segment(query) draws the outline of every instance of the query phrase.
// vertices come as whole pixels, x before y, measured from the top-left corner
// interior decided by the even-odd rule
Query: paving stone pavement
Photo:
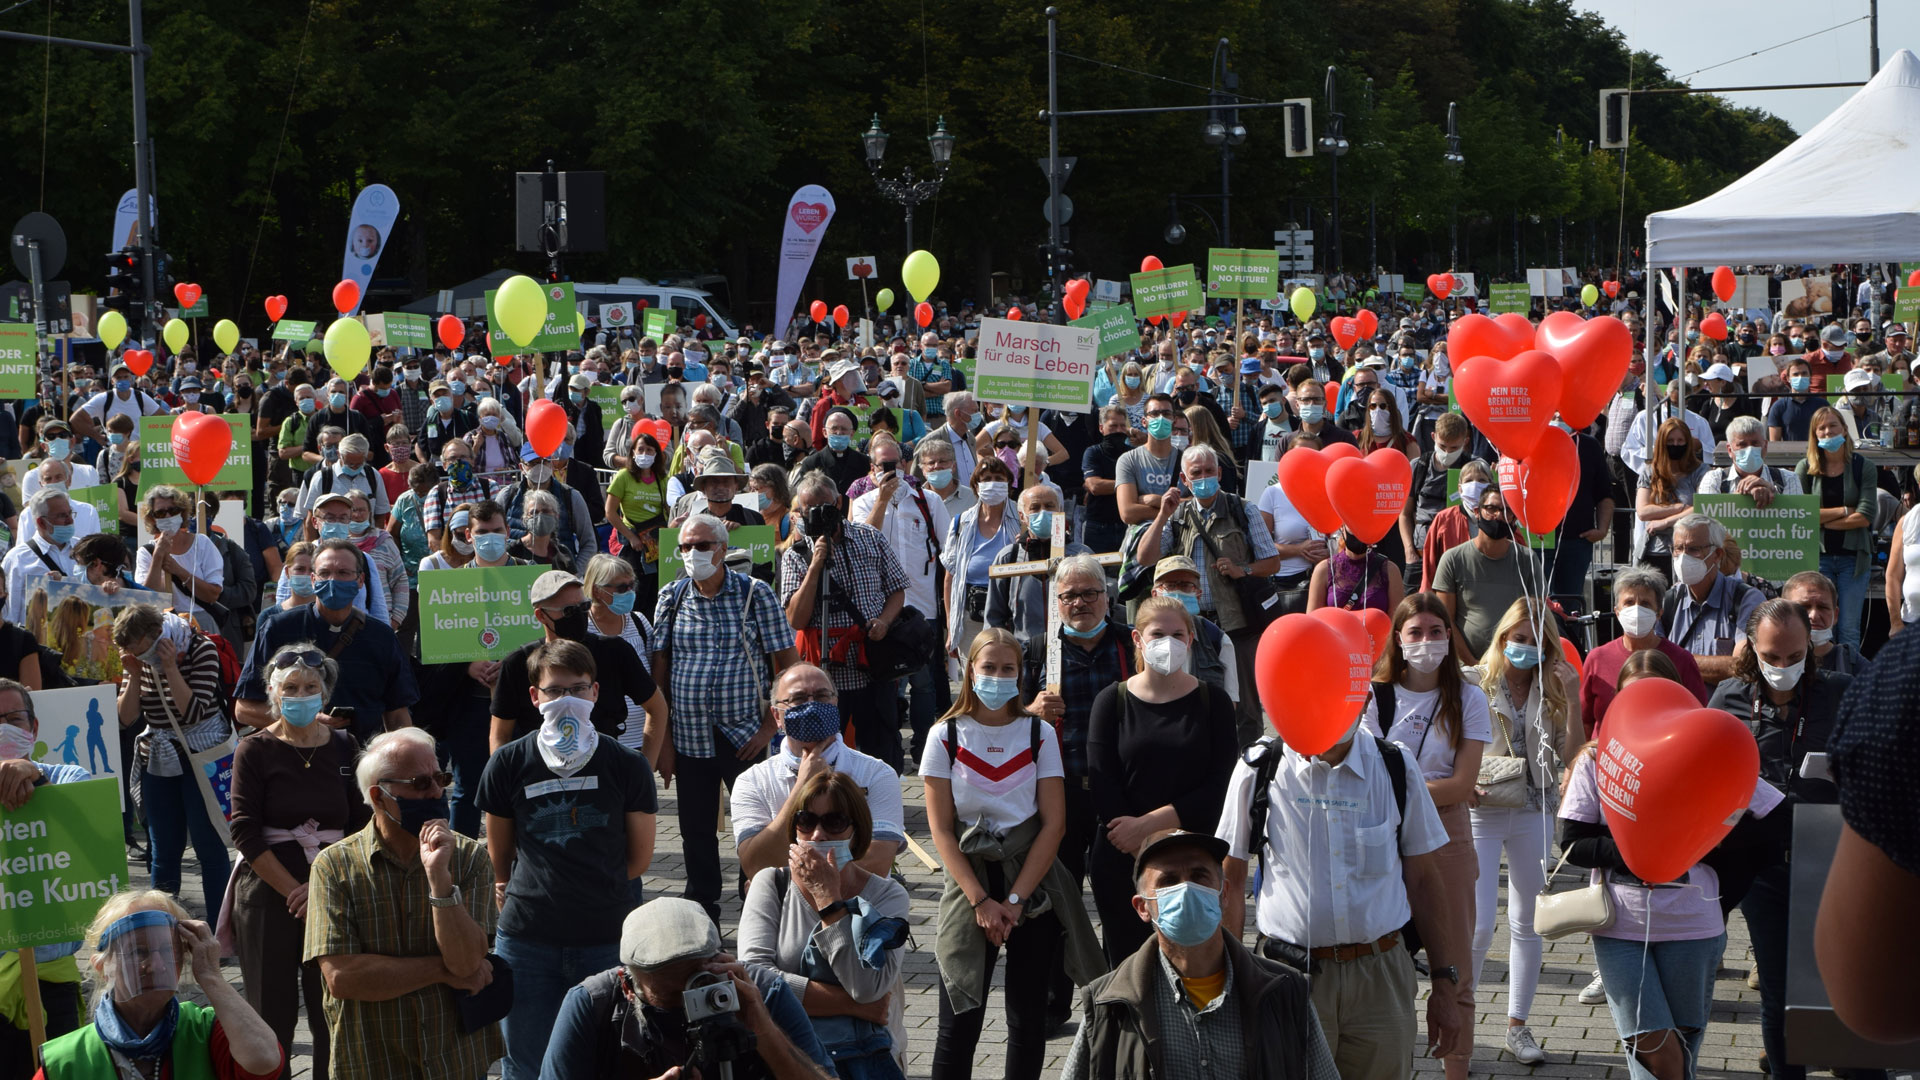
[[[1478,993],[1473,1078],[1520,1075],[1627,1080],[1628,1073],[1606,1005],[1584,1006],[1576,998],[1594,971],[1589,941],[1582,935],[1548,943],[1530,1023],[1549,1060],[1533,1069],[1516,1062],[1504,1048],[1507,939],[1503,875],[1502,912]],[[1730,921],[1728,946],[1715,987],[1711,1021],[1703,1046],[1698,1075],[1709,1080],[1726,1077],[1757,1078],[1762,1046],[1759,1025],[1759,994],[1745,986],[1752,959],[1743,918],[1736,912]],[[911,920],[918,949],[908,954],[905,966],[908,1077],[929,1077],[937,1029],[937,966],[931,950],[942,878],[908,853],[899,862],[913,898]],[[654,862],[646,878],[648,895],[676,895],[684,876],[674,791],[664,792]],[[994,993],[975,1064],[982,1078],[999,1075],[1006,1039],[1001,997]],[[918,776],[903,777],[908,832],[931,851]],[[1057,1077],[1073,1037],[1072,1022],[1049,1041],[1045,1077]],[[189,850],[184,869],[184,904],[202,916],[198,867]],[[308,1077],[312,1063],[303,1025],[293,1050],[294,1077]],[[730,893],[724,900],[725,943],[731,947],[740,904]],[[1421,1056],[1414,1061],[1416,1074],[1441,1075],[1441,1062]],[[731,841],[723,838],[724,880],[734,879]],[[240,981],[237,965],[229,959],[226,973],[237,987]],[[132,875],[138,885],[147,883],[145,871],[136,862]],[[1088,896],[1089,917],[1098,923]]]

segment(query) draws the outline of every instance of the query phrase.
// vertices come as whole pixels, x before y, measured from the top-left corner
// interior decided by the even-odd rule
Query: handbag
[[[1478,802],[1479,806],[1504,808],[1525,808],[1529,806],[1532,783],[1526,759],[1512,754],[1515,745],[1505,716],[1496,711],[1495,716],[1501,727],[1508,754],[1482,757],[1475,786],[1480,790]]]
[[[1552,940],[1582,932],[1590,933],[1609,928],[1613,923],[1615,914],[1610,890],[1603,872],[1601,880],[1591,882],[1583,888],[1557,893],[1543,891],[1537,896],[1533,922],[1535,931],[1544,938]],[[1567,852],[1563,851],[1560,861],[1547,879],[1547,890],[1567,860]]]
[[[191,750],[170,697],[170,692],[163,677],[157,681],[161,702],[185,763],[182,769],[193,776],[200,791],[207,816],[228,847],[235,846],[229,827],[234,758],[237,751],[238,737],[230,721],[224,737],[208,748],[198,751]]]

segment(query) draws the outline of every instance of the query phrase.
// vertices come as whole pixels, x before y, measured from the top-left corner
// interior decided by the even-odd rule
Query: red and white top
[[[1038,763],[1033,756],[1031,719],[1022,716],[1000,726],[987,726],[968,716],[935,724],[927,737],[919,774],[950,781],[958,825],[962,830],[980,820],[996,833],[1004,832],[1036,815],[1038,806],[1037,779],[1064,777],[1059,738],[1051,723],[1039,721],[1041,739]],[[954,740],[950,766],[948,741]]]

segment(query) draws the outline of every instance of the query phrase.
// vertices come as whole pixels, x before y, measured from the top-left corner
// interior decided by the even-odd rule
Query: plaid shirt
[[[867,621],[879,616],[892,593],[904,591],[910,583],[890,544],[877,529],[848,521],[833,544],[826,591],[831,598],[827,606],[825,625],[830,632],[856,626],[844,604],[851,603]],[[784,607],[805,579],[812,555],[812,542],[801,536],[782,556],[780,600]],[[850,691],[864,690],[870,682],[866,671],[856,665],[829,659],[823,666],[839,690]],[[806,629],[819,629],[822,609],[816,601],[813,623]]]
[[[1230,427],[1229,433],[1230,443],[1238,456],[1244,457],[1258,427],[1262,409],[1259,399],[1259,390],[1263,382],[1259,374],[1240,376],[1240,404],[1246,415],[1242,422],[1236,427]],[[1222,382],[1215,387],[1214,395],[1222,410],[1230,416],[1234,406],[1231,382]]]
[[[1211,579],[1219,573],[1211,567],[1214,560],[1196,529],[1192,534],[1192,542],[1186,551],[1175,550],[1175,522],[1171,520],[1161,528],[1162,556],[1185,555],[1202,571],[1199,576],[1200,606],[1203,613],[1215,610],[1211,594]],[[1278,550],[1257,507],[1242,500],[1242,509],[1246,516],[1247,526],[1244,532],[1255,562],[1279,555]],[[1218,513],[1227,511],[1227,504],[1216,497],[1216,506],[1210,510],[1201,506],[1196,499],[1191,502],[1197,517],[1188,520],[1209,524]]]
[[[410,434],[417,439],[424,430],[430,399],[425,378],[419,384],[409,384],[403,378],[395,384],[400,400],[402,420]]]
[[[699,758],[716,757],[715,728],[737,747],[752,737],[763,721],[770,682],[759,656],[794,646],[794,633],[767,583],[727,570],[721,593],[709,599],[687,578],[676,579],[661,590],[654,615],[655,649],[670,653],[667,671],[655,670],[667,694],[675,754]]]
[[[373,823],[320,852],[312,865],[303,961],[337,955],[438,956],[426,877],[419,860],[404,865],[386,851]],[[331,1036],[335,1075],[430,1080],[474,1080],[485,1075],[491,1062],[504,1055],[504,1041],[498,1024],[464,1035],[452,995],[436,984],[386,1001],[342,1000],[326,993],[325,1012]],[[452,833],[455,844],[451,872],[468,913],[490,938],[496,925],[491,866],[483,843]]]
[[[443,529],[445,521],[460,504],[493,497],[493,483],[476,473],[474,485],[457,489],[450,480],[443,480],[430,490],[422,506],[422,526],[429,533]]]
[[[1063,767],[1066,777],[1084,778],[1089,775],[1088,742],[1091,707],[1102,690],[1136,673],[1130,627],[1110,614],[1104,635],[1090,648],[1082,648],[1062,630],[1060,634],[1061,678],[1060,693],[1065,703],[1065,714],[1059,726]],[[1044,687],[1046,657],[1044,650],[1031,649],[1026,667],[1025,699],[1030,700]]]
[[[1159,1049],[1169,1077],[1242,1076],[1247,1074],[1245,1057],[1246,1045],[1241,1003],[1233,999],[1233,974],[1230,960],[1226,969],[1226,979],[1221,993],[1203,1008],[1196,1009],[1188,998],[1180,975],[1162,951],[1156,950],[1161,978],[1153,980],[1152,1001],[1161,1037]]]

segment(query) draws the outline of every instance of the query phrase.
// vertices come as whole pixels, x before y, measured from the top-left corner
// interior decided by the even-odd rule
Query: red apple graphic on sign
[[[794,203],[790,208],[790,217],[807,233],[813,232],[825,222],[829,210],[824,203]]]

